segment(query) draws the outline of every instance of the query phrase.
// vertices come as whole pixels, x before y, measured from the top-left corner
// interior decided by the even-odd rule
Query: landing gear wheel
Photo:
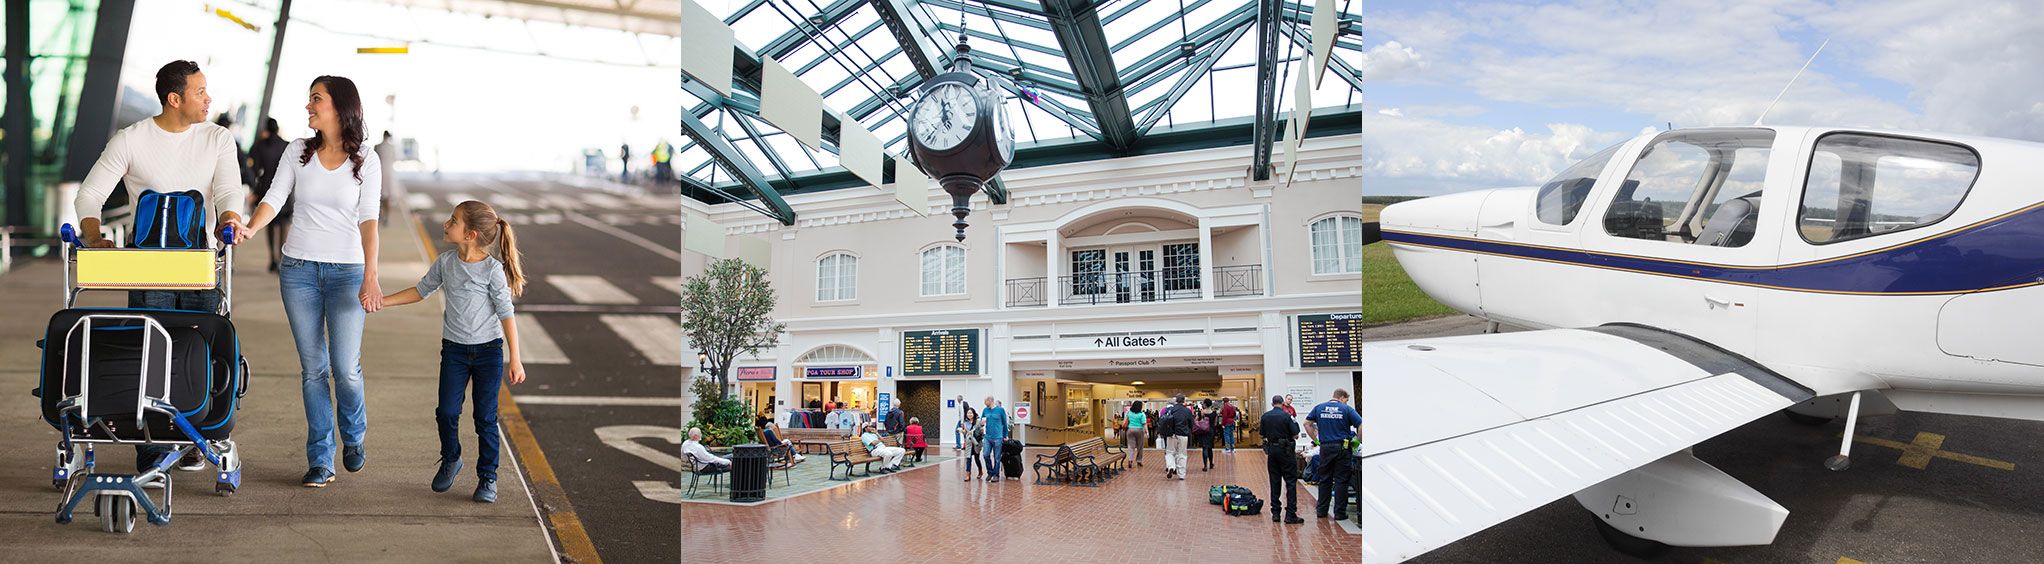
[[[1815,427],[1820,427],[1828,424],[1836,420],[1836,418],[1807,415],[1785,410],[1782,413],[1795,423],[1806,426]]]
[[[1672,547],[1660,542],[1636,537],[1619,530],[1597,515],[1592,514],[1591,519],[1596,524],[1599,534],[1610,547],[1623,554],[1637,558],[1651,560],[1666,554]]]
[[[1832,471],[1842,471],[1850,468],[1850,460],[1848,456],[1844,455],[1835,455],[1826,459],[1823,464],[1828,469]]]

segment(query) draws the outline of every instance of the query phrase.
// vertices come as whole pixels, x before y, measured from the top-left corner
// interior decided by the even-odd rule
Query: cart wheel
[[[55,489],[62,491],[66,487],[68,480],[54,479],[53,478],[52,483]]]
[[[237,488],[234,484],[224,483],[216,483],[215,489],[217,494],[222,497],[227,497],[231,496],[235,493]]]
[[[115,531],[115,523],[113,505],[114,496],[103,495],[96,497],[95,506],[95,513],[100,519],[103,531],[110,533]]]
[[[117,497],[114,503],[114,524],[115,531],[124,534],[132,533],[135,522],[135,504],[132,499],[125,497]]]

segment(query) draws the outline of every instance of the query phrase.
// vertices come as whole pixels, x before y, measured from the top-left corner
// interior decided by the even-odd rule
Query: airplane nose
[[[1473,237],[1477,231],[1479,215],[1484,203],[1496,190],[1480,190],[1426,198],[1397,203],[1386,207],[1380,215],[1382,231],[1435,235]]]

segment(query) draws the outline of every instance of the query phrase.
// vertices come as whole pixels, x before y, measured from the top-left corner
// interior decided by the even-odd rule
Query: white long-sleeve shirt
[[[703,464],[709,464],[713,463],[727,466],[731,465],[731,461],[713,454],[698,441],[690,439],[684,442],[682,446],[683,453],[694,455],[696,462]]]
[[[352,161],[344,159],[336,169],[327,169],[316,155],[300,163],[307,140],[299,139],[288,144],[279,162],[269,190],[262,202],[280,210],[295,192],[295,214],[282,253],[287,256],[304,260],[342,264],[360,264],[365,262],[359,223],[378,219],[381,187],[381,167],[379,158],[373,149],[364,145],[359,151],[363,158],[360,181],[355,180]]]
[[[215,235],[213,225],[222,212],[233,211],[243,215],[247,188],[241,185],[235,143],[229,130],[211,123],[198,123],[177,134],[164,130],[151,119],[145,119],[115,132],[82,184],[74,203],[80,218],[103,218],[105,204],[118,183],[124,186],[132,203],[144,189],[167,193],[197,190],[206,204],[206,231],[209,242]],[[132,216],[123,223],[132,228]]]

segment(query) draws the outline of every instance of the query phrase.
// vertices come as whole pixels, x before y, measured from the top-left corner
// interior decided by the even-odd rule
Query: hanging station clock
[[[956,240],[964,241],[972,195],[983,190],[987,182],[1013,161],[1013,135],[1002,98],[992,79],[972,72],[969,49],[962,35],[950,71],[934,76],[920,87],[921,96],[912,111],[909,125],[911,153],[916,165],[931,178],[935,178],[952,198]]]

